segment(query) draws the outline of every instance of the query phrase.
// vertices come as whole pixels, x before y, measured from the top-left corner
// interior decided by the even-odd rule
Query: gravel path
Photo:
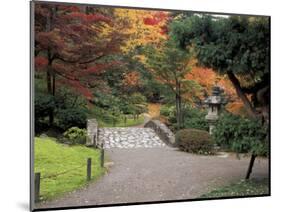
[[[40,203],[36,208],[45,207],[49,208],[73,206],[113,204],[133,202],[143,202],[169,200],[191,199],[196,198],[218,186],[224,185],[243,178],[247,169],[249,158],[243,158],[239,160],[232,156],[225,157],[223,156],[203,156],[185,153],[170,147],[141,148],[114,148],[106,149],[106,153],[111,159],[113,163],[106,175],[95,182],[86,187],[67,194],[63,197],[52,201]],[[268,178],[268,161],[264,159],[257,159],[253,170],[252,177],[259,178]]]

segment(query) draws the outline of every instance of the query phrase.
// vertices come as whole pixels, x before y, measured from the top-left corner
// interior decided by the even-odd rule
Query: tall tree
[[[232,16],[224,18],[220,18],[209,15],[195,14],[189,17],[179,18],[172,24],[172,33],[173,37],[183,49],[192,46],[196,53],[197,58],[200,64],[206,67],[211,68],[219,73],[227,76],[232,83],[238,95],[242,101],[250,117],[263,119],[264,127],[268,128],[269,118],[269,98],[270,94],[269,85],[269,58],[270,40],[269,17],[263,17]],[[253,152],[246,177],[249,178],[256,156]]]
[[[176,113],[177,123],[179,127],[183,127],[182,102],[182,96],[186,91],[191,81],[185,79],[185,76],[190,70],[188,63],[191,55],[182,50],[176,47],[174,42],[168,41],[163,43],[160,48],[154,47],[148,47],[145,54],[146,58],[146,64],[157,80],[167,86],[173,93],[175,97],[176,107]]]

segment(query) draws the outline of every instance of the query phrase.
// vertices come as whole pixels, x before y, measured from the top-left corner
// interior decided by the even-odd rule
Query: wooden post
[[[101,167],[104,167],[104,153],[103,142],[101,145],[101,152],[100,157]]]
[[[40,200],[40,172],[36,173],[35,174],[35,202],[39,202]]]
[[[87,181],[90,181],[91,179],[91,158],[88,158],[87,161]]]
[[[251,174],[254,163],[256,156],[257,155],[252,154],[251,156],[250,163],[248,167],[247,173],[245,178],[247,181],[250,177],[250,173]]]

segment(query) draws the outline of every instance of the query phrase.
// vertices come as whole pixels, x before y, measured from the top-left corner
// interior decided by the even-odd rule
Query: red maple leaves
[[[159,33],[162,35],[167,35],[168,32],[167,21],[169,21],[170,17],[169,17],[168,13],[162,12],[156,12],[151,15],[151,16],[143,18],[143,23],[146,25],[150,26],[154,26],[158,25],[159,29],[160,27]]]
[[[151,17],[145,17],[143,20],[144,24],[149,25],[153,25],[151,26],[157,25],[165,19],[167,19],[167,14],[163,12],[157,12]]]
[[[82,83],[78,80],[69,80],[69,79],[67,80],[62,78],[58,81],[60,85],[61,84],[68,86],[71,86],[76,91],[84,96],[87,100],[91,100],[93,97],[91,90],[89,89]]]
[[[101,14],[94,10],[95,8],[69,6],[67,5],[58,5],[52,4],[36,3],[35,14],[35,51],[37,51],[37,56],[35,59],[35,67],[37,71],[42,70],[47,72],[47,84],[55,83],[56,80],[59,84],[63,84],[71,87],[78,91],[88,99],[92,98],[91,85],[97,75],[102,73],[109,68],[120,64],[115,61],[103,61],[107,56],[120,51],[120,46],[123,41],[122,35],[118,29],[105,35],[101,33],[107,25],[113,24],[113,19],[109,16]],[[55,86],[51,86],[48,92],[55,94],[55,91],[50,91],[51,87],[55,90]],[[47,66],[49,68],[42,69]]]

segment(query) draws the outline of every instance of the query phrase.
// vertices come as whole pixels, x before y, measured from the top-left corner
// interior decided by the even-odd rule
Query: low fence
[[[86,167],[85,175],[85,179],[86,181],[90,181],[92,178],[91,173],[92,175],[92,158],[87,158],[86,163],[78,167],[71,169],[58,173],[50,175],[47,175],[43,177],[42,176],[40,172],[35,173],[34,177],[35,183],[34,189],[35,189],[34,193],[35,197],[35,202],[39,202],[40,200],[40,185],[42,180],[44,179],[48,179],[57,177],[61,175],[66,174],[70,172],[79,168]],[[101,144],[100,161],[100,166],[103,167],[104,167],[104,151],[103,144]]]
[[[158,120],[150,120],[143,126],[147,128],[152,128],[162,141],[164,141],[167,145],[171,146],[175,146],[175,137],[173,132],[164,124]]]

